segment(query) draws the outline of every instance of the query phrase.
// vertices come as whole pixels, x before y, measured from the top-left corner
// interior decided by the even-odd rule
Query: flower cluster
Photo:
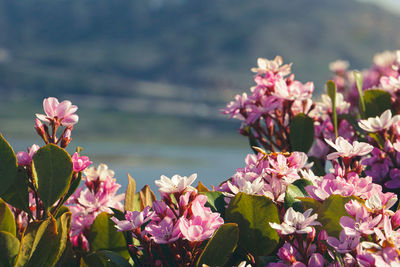
[[[87,237],[90,227],[97,216],[102,212],[113,214],[112,208],[123,210],[122,200],[124,199],[124,194],[116,194],[118,189],[122,186],[116,182],[113,171],[108,169],[108,166],[104,164],[100,164],[97,168],[93,167],[88,168],[83,171],[85,184],[84,187],[78,188],[66,203],[72,214],[70,238],[73,246],[85,250],[89,250],[89,245]],[[88,163],[83,162],[85,159],[78,160],[74,164],[74,168],[82,169]]]
[[[297,180],[301,179],[300,171],[305,171],[312,165],[307,163],[308,158],[306,154],[301,152],[285,153],[274,153],[266,155],[262,150],[258,155],[248,154],[245,160],[246,167],[237,169],[235,174],[216,189],[224,193],[228,200],[239,192],[243,192],[252,195],[263,195],[271,199],[277,203],[283,203],[287,186]]]
[[[313,104],[311,99],[314,88],[312,81],[304,84],[294,79],[294,75],[291,72],[291,65],[284,65],[281,57],[277,56],[274,60],[270,60],[262,58],[258,59],[258,67],[251,70],[256,73],[254,80],[256,85],[250,89],[251,95],[244,94],[235,96],[235,101],[230,102],[222,112],[242,121],[240,133],[257,141],[259,146],[271,151],[291,151],[288,127],[292,118],[297,114],[302,113],[308,114],[313,108]]]
[[[182,177],[176,174],[171,178],[164,176],[155,182],[161,195],[161,200],[155,200],[151,206],[147,206],[141,211],[126,211],[124,220],[113,219],[119,231],[129,231],[135,239],[139,240],[141,247],[131,247],[132,252],[137,255],[146,255],[141,257],[140,264],[155,264],[155,262],[162,260],[171,254],[179,266],[189,263],[194,264],[196,259],[200,254],[202,249],[201,245],[203,241],[209,239],[218,227],[222,225],[224,221],[219,213],[212,212],[210,208],[205,206],[207,201],[207,196],[198,193],[191,185],[198,175],[194,174],[189,177]],[[166,245],[164,250],[160,250],[162,244]]]

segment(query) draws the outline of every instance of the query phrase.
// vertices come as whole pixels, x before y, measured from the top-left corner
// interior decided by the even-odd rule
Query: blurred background
[[[256,65],[257,57],[273,58],[280,54],[286,63],[294,62],[293,71],[301,82],[315,81],[317,98],[323,91],[323,84],[330,76],[328,66],[331,61],[342,58],[351,62],[350,68],[360,69],[370,66],[374,53],[400,48],[400,1],[311,0],[57,0],[0,0],[0,130],[17,152],[34,143],[42,144],[33,129],[34,113],[42,113],[42,102],[45,97],[54,96],[62,100],[68,99],[79,106],[80,121],[74,129],[70,152],[79,144],[96,165],[103,162],[115,170],[119,183],[126,185],[128,171],[135,179],[140,187],[157,179],[163,174],[170,176],[176,173],[187,176],[195,172],[206,185],[217,184],[231,176],[236,168],[244,166],[243,160],[250,150],[246,139],[237,133],[240,122],[226,119],[219,110],[238,93],[248,90],[253,83],[250,68]]]

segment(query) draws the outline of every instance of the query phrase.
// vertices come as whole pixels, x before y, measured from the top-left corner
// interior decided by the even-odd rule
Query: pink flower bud
[[[325,230],[321,230],[318,236],[318,241],[322,241],[327,240],[328,236],[327,231]]]
[[[36,129],[40,129],[44,127],[43,126],[42,122],[38,119],[36,117],[35,122],[35,127]]]
[[[400,226],[400,210],[397,210],[393,216],[391,217],[391,221],[393,229],[394,229]]]
[[[308,262],[308,266],[319,267],[323,267],[324,265],[324,258],[321,254],[317,253],[313,253]]]
[[[316,236],[316,231],[314,227],[312,227],[311,233],[310,231],[307,235],[307,241],[309,242],[313,242]]]
[[[279,258],[287,263],[292,264],[290,263],[296,262],[295,256],[285,247],[281,247],[278,251],[278,254]]]
[[[17,156],[17,161],[18,165],[22,166],[26,166],[31,164],[32,159],[27,152],[23,151],[21,151],[17,153],[16,158]]]

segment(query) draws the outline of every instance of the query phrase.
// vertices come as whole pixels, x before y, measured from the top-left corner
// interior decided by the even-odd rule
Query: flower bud
[[[28,153],[24,151],[21,151],[17,153],[16,158],[17,156],[17,161],[18,165],[22,166],[26,166],[31,164],[32,159]]]
[[[321,230],[318,236],[318,241],[323,241],[327,240],[328,236],[327,231],[325,230]]]
[[[393,216],[391,217],[391,221],[393,229],[395,229],[400,226],[400,210],[397,210]]]
[[[316,231],[314,227],[312,227],[311,233],[310,231],[307,235],[307,242],[309,242],[309,243],[313,242],[316,236]]]
[[[287,248],[283,247],[278,250],[278,254],[279,258],[286,262],[287,263],[292,263],[296,261],[295,257]]]
[[[63,134],[60,146],[63,148],[66,148],[68,146],[71,141],[71,130],[72,129],[68,128],[64,131],[64,134]]]

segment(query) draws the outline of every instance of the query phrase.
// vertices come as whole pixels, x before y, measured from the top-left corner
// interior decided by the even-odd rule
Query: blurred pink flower
[[[23,166],[31,165],[32,159],[37,150],[41,149],[40,148],[38,145],[34,144],[30,147],[27,148],[28,152],[22,151],[18,152],[16,156],[18,165]]]
[[[74,124],[78,122],[79,117],[74,113],[77,111],[78,107],[72,104],[70,101],[66,100],[59,103],[58,98],[50,97],[43,100],[43,107],[46,115],[40,114],[36,114],[37,118],[43,121],[47,121],[51,122],[53,119],[57,119],[63,126],[69,126]]]

